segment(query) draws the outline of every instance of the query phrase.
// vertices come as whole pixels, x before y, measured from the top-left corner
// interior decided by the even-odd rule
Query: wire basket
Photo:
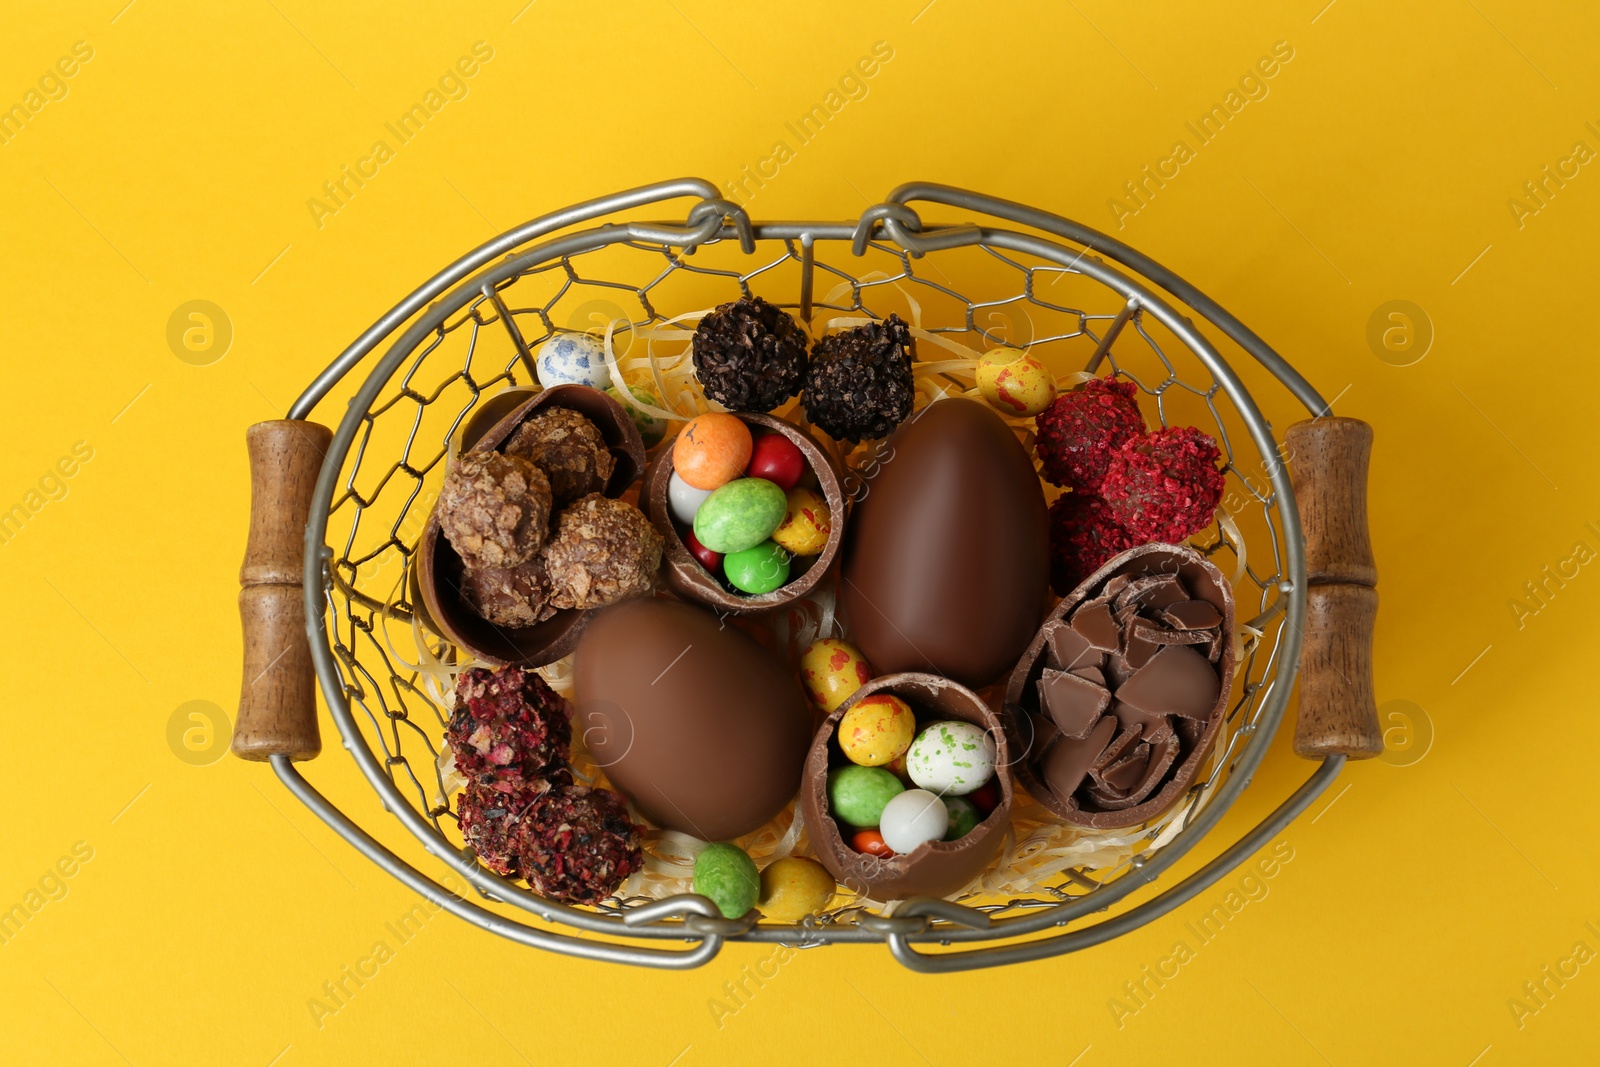
[[[1235,368],[1248,369],[1257,388],[1286,390],[1315,417],[1329,414],[1317,391],[1252,333],[1184,281],[1119,242],[1053,214],[931,183],[902,186],[855,221],[758,223],[706,182],[686,178],[616,194],[535,219],[476,249],[429,280],[343,351],[294,404],[288,419],[307,420],[320,406],[343,413],[309,491],[301,587],[310,663],[345,747],[390,812],[445,869],[429,876],[396,855],[316,791],[292,762],[315,752],[312,742],[252,753],[270,759],[286,786],[357,849],[413,889],[461,917],[511,940],[580,957],[670,968],[702,965],[729,940],[811,945],[886,941],[897,960],[917,970],[945,971],[1041,958],[1102,942],[1167,912],[1220,878],[1300,813],[1337,775],[1345,756],[1329,754],[1294,796],[1198,872],[1134,907],[1112,907],[1156,880],[1212,829],[1248,783],[1280,724],[1300,660],[1307,592],[1305,543],[1280,443]],[[554,903],[486,869],[463,849],[440,752],[449,699],[438,673],[452,652],[414,617],[408,580],[415,550],[461,426],[481,404],[509,386],[535,384],[532,350],[558,330],[607,326],[617,351],[634,360],[683,325],[674,315],[755,294],[820,327],[828,318],[899,315],[917,327],[922,364],[997,346],[1025,348],[1059,374],[1112,371],[1136,383],[1162,424],[1199,425],[1224,451],[1228,486],[1217,524],[1191,542],[1233,579],[1243,641],[1233,700],[1213,756],[1181,801],[1150,825],[1100,833],[1060,826],[1037,806],[1020,808],[1001,863],[1032,872],[1024,884],[979,883],[957,900],[911,899],[890,908],[854,899],[796,925],[722,918],[710,901],[687,892],[622,891],[593,910]],[[631,213],[661,200],[694,198],[685,223],[634,220]],[[657,374],[665,404],[690,414],[699,397]],[[960,211],[957,224],[927,225],[910,205],[921,201]],[[963,392],[971,382],[956,373],[919,376],[919,388]],[[366,375],[348,396],[332,394],[359,366]],[[1199,325],[1174,309],[1173,298],[1200,316]]]

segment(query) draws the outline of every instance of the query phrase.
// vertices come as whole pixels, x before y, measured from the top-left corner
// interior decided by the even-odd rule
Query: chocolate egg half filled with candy
[[[1008,767],[1011,751],[998,718],[974,692],[950,680],[929,674],[903,673],[873,678],[833,712],[813,737],[806,761],[800,800],[812,846],[822,863],[842,885],[882,902],[916,896],[946,897],[963,889],[993,861],[1003,843],[1010,816],[1012,789]],[[829,770],[848,765],[833,739],[839,722],[855,703],[879,693],[891,693],[908,703],[922,723],[957,720],[979,726],[995,739],[998,804],[972,830],[956,840],[926,842],[907,854],[881,855],[859,851],[851,843],[858,835],[856,828],[841,824],[830,810],[828,798]]]
[[[866,485],[863,498],[853,511],[843,550],[839,601],[849,635],[877,670],[932,672],[976,688],[1003,677],[1027,646],[1047,605],[1049,569],[1047,511],[1039,479],[1028,455],[1007,424],[984,404],[964,398],[934,402],[901,426],[890,440],[887,456]]]
[[[746,634],[696,606],[660,599],[637,599],[607,608],[593,615],[578,644],[574,660],[577,729],[607,777],[654,824],[712,842],[729,840],[754,830],[779,813],[796,794],[811,722],[803,693],[788,667]]]

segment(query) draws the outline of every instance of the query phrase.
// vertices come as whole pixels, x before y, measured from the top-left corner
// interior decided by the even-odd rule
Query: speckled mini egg
[[[832,516],[830,508],[820,494],[808,488],[796,486],[788,490],[786,497],[786,511],[781,523],[771,535],[772,539],[795,556],[806,557],[820,554],[826,546],[832,531]]]
[[[941,795],[964,795],[975,791],[992,777],[995,771],[996,747],[994,739],[980,727],[971,723],[951,720],[932,723],[920,732],[912,743],[907,755],[907,768],[914,783],[919,787]]]
[[[907,751],[915,733],[914,713],[906,702],[890,693],[877,693],[865,697],[849,708],[839,721],[837,735],[841,750],[851,762],[864,766],[882,766],[888,764]]]
[[[836,884],[832,875],[818,862],[809,858],[790,856],[776,860],[761,871],[758,905],[766,919],[781,922],[797,922],[826,908],[836,893]]]
[[[540,383],[547,388],[564,384],[580,384],[604,391],[612,384],[602,342],[594,336],[583,333],[560,333],[543,343],[538,350],[535,363]]]
[[[849,644],[837,638],[822,638],[809,645],[802,654],[800,662],[804,687],[813,704],[825,714],[831,713],[874,676],[872,668],[859,651]]]
[[[975,374],[977,386],[986,400],[998,410],[1007,415],[1021,417],[1037,415],[1050,405],[1056,395],[1054,379],[1043,364],[1013,349],[1000,348],[990,351],[980,358]]]

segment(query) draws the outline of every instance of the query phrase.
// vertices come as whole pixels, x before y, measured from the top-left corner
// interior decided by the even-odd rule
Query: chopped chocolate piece
[[[1106,680],[1103,668],[1096,666],[1087,666],[1072,669],[1069,673],[1094,683],[1099,686],[1106,687]]]
[[[651,592],[662,557],[663,541],[648,519],[632,505],[594,493],[558,514],[555,533],[542,555],[551,589],[550,604],[557,608],[591,609],[601,607]]]
[[[1122,810],[1141,803],[1157,790],[1172,768],[1178,756],[1177,738],[1169,734],[1164,740],[1140,745],[1139,749],[1147,751],[1143,773],[1139,781],[1126,788],[1115,788],[1108,781],[1104,787],[1097,783],[1089,788],[1088,798],[1105,810]]]
[[[1221,621],[1221,615],[1211,603],[1199,600],[1190,600],[1176,603],[1165,607],[1160,613],[1162,619],[1175,628],[1199,630],[1208,629],[1218,626]]]
[[[1151,755],[1151,745],[1142,741],[1125,756],[1101,771],[1098,780],[1107,790],[1122,795],[1142,780]]]
[[[1101,592],[1101,598],[1110,600],[1114,598],[1134,580],[1134,575],[1125,573],[1116,575],[1107,581]]]
[[[1084,780],[1092,763],[1101,755],[1117,728],[1116,718],[1106,715],[1095,727],[1087,739],[1079,740],[1059,737],[1044,750],[1040,765],[1041,777],[1048,788],[1064,803],[1068,802]]]
[[[1166,644],[1209,645],[1214,635],[1214,631],[1201,630],[1169,629],[1148,620],[1141,618],[1134,621],[1130,634],[1130,641],[1137,640],[1147,644],[1156,645]]]
[[[808,420],[835,439],[853,442],[884,437],[912,413],[915,390],[913,366],[916,348],[908,324],[892,313],[886,320],[874,321],[818,339],[813,346],[802,398]]]
[[[1050,666],[1059,670],[1072,670],[1081,666],[1099,665],[1100,653],[1093,648],[1087,639],[1063,620],[1058,620],[1050,624],[1045,645]]]
[[[1066,737],[1081,741],[1090,734],[1110,704],[1112,696],[1104,687],[1067,672],[1046,669],[1037,685],[1042,709],[1048,714]]]
[[[451,466],[441,486],[437,512],[441,531],[468,567],[513,567],[529,561],[546,540],[552,501],[551,487],[544,473],[525,459],[487,451],[463,453]]]
[[[701,318],[691,342],[695,374],[707,396],[733,411],[769,412],[801,390],[809,362],[807,338],[793,316],[759,297],[749,297],[720,305]]]
[[[1123,631],[1125,646],[1120,653],[1120,657],[1128,672],[1136,671],[1147,663],[1153,657],[1160,646],[1156,643],[1149,640],[1133,625]]]
[[[1141,738],[1148,740],[1159,740],[1158,734],[1164,736],[1172,732],[1171,718],[1166,715],[1148,713],[1125,702],[1113,700],[1108,712],[1116,717],[1122,729],[1129,730],[1137,727],[1142,729]]]
[[[610,451],[600,430],[593,422],[573,409],[550,406],[539,411],[516,429],[503,447],[506,455],[526,459],[545,473],[556,507],[564,506],[588,494],[603,492],[617,462]]]
[[[1220,693],[1220,681],[1216,669],[1191,647],[1184,645],[1162,645],[1152,658],[1115,691],[1117,699],[1133,705],[1151,714],[1170,714],[1197,720],[1207,719],[1215,707]]]
[[[1089,766],[1090,774],[1097,777],[1106,768],[1119,761],[1129,754],[1142,738],[1142,728],[1138,726],[1121,729]]]
[[[1073,614],[1071,626],[1095,648],[1108,652],[1118,651],[1120,629],[1112,615],[1109,605],[1104,598],[1084,604]]]
[[[1224,642],[1232,639],[1230,635],[1223,633],[1220,628],[1212,632],[1211,643],[1207,655],[1208,661],[1212,663],[1219,662]]]
[[[1177,576],[1169,573],[1143,577],[1130,582],[1115,598],[1114,606],[1118,608],[1131,604],[1147,609],[1159,609],[1170,604],[1188,600],[1189,594]]]
[[[513,628],[530,627],[552,616],[556,609],[549,604],[549,591],[542,558],[537,556],[532,560],[512,568],[468,567],[463,571],[461,592],[469,607],[484,619],[498,626]]]

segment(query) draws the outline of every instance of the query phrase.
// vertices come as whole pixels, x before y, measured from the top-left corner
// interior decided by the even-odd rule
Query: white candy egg
[[[924,789],[911,789],[893,796],[884,808],[880,817],[879,831],[886,845],[895,852],[903,855],[913,851],[924,843],[941,840],[948,830],[949,818],[948,810],[939,796]]]
[[[942,795],[963,795],[975,791],[994,775],[997,749],[994,740],[982,727],[962,721],[940,721],[928,725],[914,740],[907,754],[907,770],[915,785]]]
[[[540,383],[547,388],[564,384],[579,384],[602,390],[611,386],[610,372],[605,360],[603,344],[597,337],[583,333],[560,333],[543,343],[537,351],[536,366]]]
[[[675,471],[669,477],[668,493],[669,507],[674,517],[683,524],[692,526],[697,511],[706,498],[711,495],[712,490],[704,490],[693,487],[678,476]]]

